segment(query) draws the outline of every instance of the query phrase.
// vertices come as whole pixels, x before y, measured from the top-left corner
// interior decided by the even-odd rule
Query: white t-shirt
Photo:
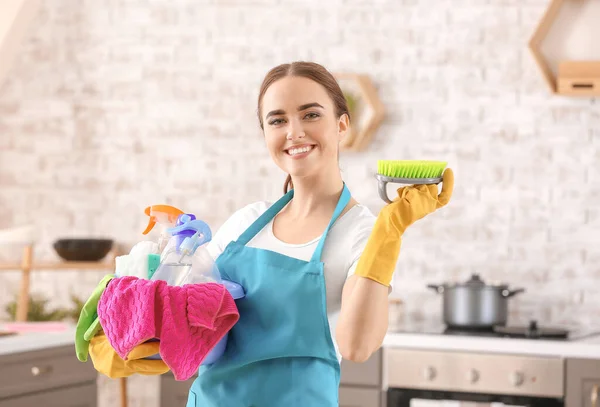
[[[368,240],[375,221],[375,216],[363,205],[357,204],[336,220],[329,231],[323,250],[321,261],[324,262],[324,270],[326,285],[327,313],[332,337],[338,359],[341,363],[341,358],[335,338],[335,330],[341,306],[342,289],[346,279],[354,273],[359,258]],[[271,206],[270,202],[261,201],[249,205],[237,211],[221,226],[207,246],[207,250],[215,260],[230,242],[235,240],[263,213]],[[273,231],[273,221],[271,220],[248,244],[247,246],[269,250],[306,261],[310,260],[318,244],[321,236],[305,244],[290,244],[283,242],[275,237]]]

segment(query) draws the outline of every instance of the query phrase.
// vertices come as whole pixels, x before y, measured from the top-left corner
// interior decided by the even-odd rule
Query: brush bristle
[[[441,177],[448,162],[437,161],[415,160],[379,160],[377,164],[378,169],[378,173],[384,176],[396,178],[434,178]]]

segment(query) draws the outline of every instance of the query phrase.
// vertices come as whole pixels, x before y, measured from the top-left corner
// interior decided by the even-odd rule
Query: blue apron
[[[324,232],[310,261],[292,258],[273,251],[245,246],[249,241],[270,222],[293,197],[293,190],[289,191],[254,222],[236,241],[232,241],[218,258],[216,263],[224,278],[240,284],[246,291],[245,297],[237,302],[240,318],[230,332],[225,353],[214,364],[200,367],[198,377],[191,387],[186,407],[337,407],[340,367],[332,340],[326,309],[326,292],[323,263],[321,257],[328,232],[350,200],[350,192],[345,184],[329,225]]]

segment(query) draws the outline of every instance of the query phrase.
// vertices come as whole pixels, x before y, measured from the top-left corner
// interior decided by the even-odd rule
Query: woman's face
[[[330,168],[337,168],[339,142],[346,132],[348,125],[346,114],[338,119],[335,113],[335,108],[332,101],[324,87],[309,78],[289,76],[275,82],[268,88],[263,97],[261,114],[263,121],[265,140],[271,156],[277,165],[284,171],[295,177],[304,177],[327,173]]]

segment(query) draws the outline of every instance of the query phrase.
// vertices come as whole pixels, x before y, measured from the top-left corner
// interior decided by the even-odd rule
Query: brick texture
[[[596,99],[552,97],[525,45],[549,1],[545,0],[460,0],[452,1],[382,0],[288,1],[284,0],[139,2],[47,0],[0,93],[0,228],[33,222],[38,225],[37,257],[54,258],[51,242],[61,236],[113,236],[127,246],[141,239],[145,225],[144,206],[155,203],[172,204],[194,212],[216,229],[233,211],[254,200],[278,198],[285,177],[269,159],[254,113],[258,85],[269,68],[279,63],[308,58],[322,63],[333,71],[355,71],[372,75],[387,110],[387,118],[366,152],[341,155],[342,172],[356,198],[376,212],[382,207],[373,175],[377,159],[445,159],[456,170],[456,190],[451,205],[410,228],[406,233],[394,283],[394,294],[404,299],[409,318],[440,318],[441,301],[425,284],[467,278],[472,273],[528,290],[511,301],[511,321],[516,324],[535,317],[545,324],[587,325],[600,318],[600,246],[595,242],[600,226],[600,110]],[[103,274],[94,272],[39,273],[33,278],[33,289],[66,303],[70,291],[86,297]],[[0,274],[0,302],[6,302],[18,288],[18,274]],[[133,406],[152,405],[143,392],[132,392]],[[110,405],[116,385],[104,383],[103,405]]]

